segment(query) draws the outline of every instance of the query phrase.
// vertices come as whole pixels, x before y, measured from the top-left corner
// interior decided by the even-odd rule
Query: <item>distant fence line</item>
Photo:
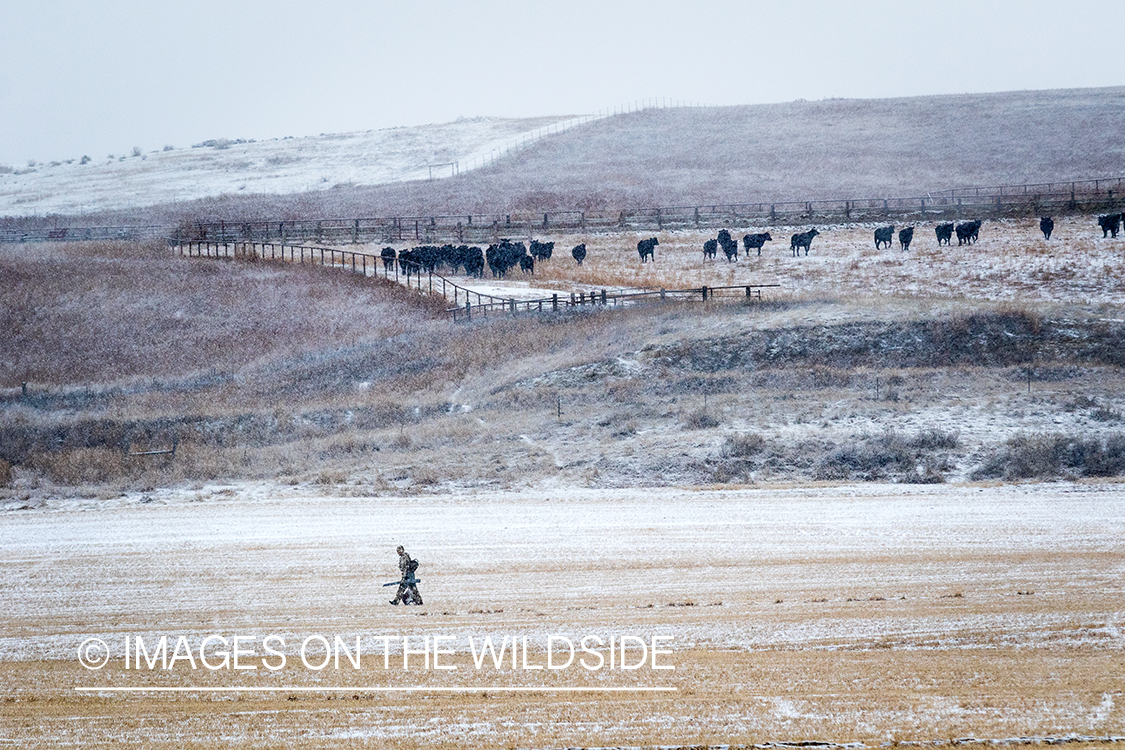
[[[20,227],[17,219],[0,224],[0,242],[16,242],[115,239],[138,240],[170,236],[185,241],[290,243],[300,241],[339,244],[349,244],[453,241],[491,243],[500,239],[554,233],[675,230],[726,227],[757,227],[873,221],[900,218],[916,221],[1032,216],[1065,212],[1109,212],[1122,209],[1125,176],[1077,181],[960,188],[915,197],[744,203],[663,207],[605,211],[561,210],[557,211],[360,218],[199,222],[174,226],[94,227]]]
[[[650,231],[754,226],[767,227],[798,224],[877,221],[896,217],[939,220],[1025,216],[1063,212],[1094,212],[1119,207],[1125,186],[1125,177],[1058,183],[1043,183],[983,188],[960,188],[918,197],[747,203],[645,208],[614,211],[569,210],[496,214],[440,215],[405,217],[199,223],[179,230],[195,234],[194,239],[278,241],[308,239],[339,244],[453,241],[491,243],[501,238],[577,232]]]
[[[0,243],[7,242],[17,243],[24,242],[113,240],[133,241],[157,239],[167,236],[172,227],[164,225],[122,226],[98,227],[23,227],[0,224]]]
[[[396,259],[388,262],[378,255],[334,248],[280,243],[237,242],[167,238],[168,245],[174,252],[189,257],[250,261],[277,261],[334,268],[345,272],[394,281],[419,292],[443,298],[448,305],[444,313],[454,321],[469,320],[475,315],[506,313],[556,311],[585,306],[621,306],[666,300],[708,301],[730,299],[761,301],[763,288],[780,288],[780,284],[759,284],[681,289],[654,289],[592,290],[534,299],[506,298],[472,290],[438,274],[427,271],[418,263]]]

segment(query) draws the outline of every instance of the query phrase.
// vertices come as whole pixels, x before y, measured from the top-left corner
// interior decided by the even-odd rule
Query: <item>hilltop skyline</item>
[[[154,6],[133,0],[37,2],[14,0],[0,12],[6,34],[0,49],[0,166],[127,154],[221,138],[263,139],[349,132],[454,121],[459,117],[521,117],[587,114],[650,98],[728,105],[842,98],[872,98],[1122,85],[1125,51],[1111,43],[1091,58],[1091,46],[1100,41],[1097,18],[1118,18],[1117,4],[1096,0],[1075,2],[897,3],[875,0],[844,4],[801,2],[776,5],[753,2],[570,3],[563,6],[494,2],[470,6],[441,1],[423,6],[331,0],[312,13],[300,3],[243,2],[233,6],[213,0]]]

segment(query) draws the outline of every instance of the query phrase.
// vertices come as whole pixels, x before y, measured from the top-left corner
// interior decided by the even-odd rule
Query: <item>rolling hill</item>
[[[1084,179],[1125,174],[1125,87],[864,100],[833,99],[750,106],[648,109],[599,119],[470,120],[445,125],[254,143],[238,143],[124,158],[97,164],[62,164],[0,175],[0,213],[12,216],[83,213],[100,221],[133,222],[205,218],[226,219],[409,215],[712,204],[919,195],[954,187]],[[426,165],[457,161],[463,165],[459,175],[431,180]],[[559,122],[573,125],[514,150],[511,145]],[[489,163],[492,153],[507,154]]]

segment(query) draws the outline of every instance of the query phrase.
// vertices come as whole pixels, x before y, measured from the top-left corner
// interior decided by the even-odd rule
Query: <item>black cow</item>
[[[963,244],[972,245],[979,237],[979,232],[981,225],[981,220],[975,220],[955,225],[955,232],[957,236],[959,247]]]
[[[447,267],[451,273],[457,273],[462,264],[461,248],[467,246],[455,246],[451,244],[447,244],[439,248],[439,263]]]
[[[427,272],[431,274],[435,272],[436,268],[442,261],[442,253],[440,247],[427,245],[415,247],[411,249],[411,260]]]
[[[719,234],[717,241],[722,248],[727,260],[732,262],[737,261],[738,251],[738,243],[730,235],[726,230],[722,230]]]
[[[421,265],[417,257],[416,249],[405,249],[398,254],[398,264],[400,272],[406,275],[408,285],[411,276],[417,274],[421,274]]]
[[[462,254],[462,265],[464,265],[466,276],[482,278],[485,265],[485,261],[484,254],[480,247],[467,247]]]
[[[580,267],[586,257],[587,251],[585,243],[583,243],[574,247],[571,252],[572,256]]]
[[[899,241],[902,251],[908,251],[910,244],[912,241],[914,229],[912,226],[899,231],[898,236]]]
[[[952,236],[954,231],[954,223],[943,223],[945,224],[940,224],[935,227],[935,232],[939,247],[943,244],[950,245]]]
[[[1110,235],[1115,239],[1118,234],[1122,218],[1122,214],[1111,214],[1098,217],[1098,223],[1103,232],[1103,238]]]
[[[520,269],[525,273],[530,273],[534,275],[535,256],[530,255],[522,255],[519,260]]]
[[[800,248],[805,248],[805,257],[809,252],[813,238],[820,233],[814,228],[805,232],[792,235],[791,240],[791,250],[794,257],[798,257]]]
[[[750,249],[756,249],[759,257],[762,249],[766,241],[772,241],[772,236],[767,232],[758,234],[748,234],[743,237],[744,247],[748,255]]]
[[[555,242],[540,242],[537,240],[531,240],[529,248],[529,253],[535,259],[540,261],[550,259],[553,253],[554,246]]]
[[[520,264],[521,260],[527,253],[526,248],[522,242],[513,243],[506,239],[502,239],[498,245],[490,245],[485,254],[486,260],[490,269],[495,277],[504,277],[511,268]]]
[[[718,239],[708,239],[703,245],[703,252],[704,258],[714,259],[716,255],[718,247]]]
[[[391,271],[394,267],[397,255],[395,249],[392,247],[386,247],[381,250],[380,256],[384,266],[384,270],[387,272]]]
[[[1041,217],[1039,227],[1046,240],[1049,240],[1054,228],[1054,223],[1052,217]]]
[[[637,242],[637,248],[642,264],[647,260],[651,260],[655,262],[654,248],[659,244],[657,237],[654,237]]]
[[[882,244],[889,248],[893,241],[895,228],[893,225],[876,229],[874,233],[875,246],[878,250]]]

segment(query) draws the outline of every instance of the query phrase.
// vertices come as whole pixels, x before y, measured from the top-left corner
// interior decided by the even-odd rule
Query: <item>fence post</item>
[[[706,285],[701,287],[702,297],[702,301],[706,302],[708,298],[708,289]]]
[[[467,297],[465,305],[466,316],[467,320],[471,321],[471,303]]]
[[[601,303],[604,307],[607,303],[607,293],[605,289],[601,290]]]
[[[553,311],[558,311],[558,294],[554,293],[552,296],[552,307]]]

